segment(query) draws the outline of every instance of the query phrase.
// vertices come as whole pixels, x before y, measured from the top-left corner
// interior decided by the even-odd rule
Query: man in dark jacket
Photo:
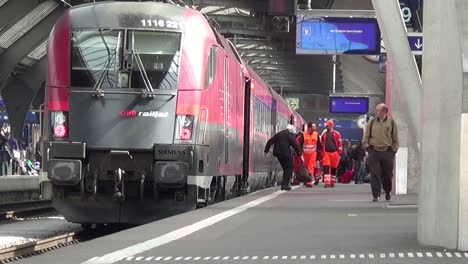
[[[291,190],[291,187],[289,185],[292,174],[293,168],[293,162],[291,150],[291,146],[302,159],[302,153],[295,141],[295,127],[292,125],[288,125],[286,129],[279,132],[272,137],[267,143],[264,151],[266,155],[269,151],[272,145],[274,145],[273,155],[277,158],[281,165],[283,169],[283,180],[281,190]]]

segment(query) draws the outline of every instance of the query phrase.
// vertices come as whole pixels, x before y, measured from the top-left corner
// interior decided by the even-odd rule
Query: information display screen
[[[354,97],[334,96],[330,96],[330,100],[329,109],[330,113],[339,114],[367,114],[369,109],[369,97]]]
[[[378,24],[376,18],[360,18],[338,17],[319,17],[297,16],[296,49],[296,54],[328,54],[332,55],[341,54],[372,55],[380,54],[380,48],[381,36]]]

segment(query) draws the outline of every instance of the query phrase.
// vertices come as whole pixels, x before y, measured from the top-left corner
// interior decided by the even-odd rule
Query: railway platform
[[[326,189],[319,185],[310,189],[300,186],[288,192],[279,191],[277,187],[264,190],[187,213],[175,216],[86,242],[80,243],[39,256],[22,260],[17,263],[80,263],[87,264],[110,263],[252,263],[405,263],[468,263],[468,253],[443,248],[420,245],[417,241],[417,207],[418,197],[414,195],[395,196],[389,201],[371,202],[370,185],[338,185],[333,189]]]
[[[31,200],[35,200],[39,199],[40,192],[39,187],[39,176],[12,175],[6,176],[0,176],[0,207],[2,203],[24,201]]]

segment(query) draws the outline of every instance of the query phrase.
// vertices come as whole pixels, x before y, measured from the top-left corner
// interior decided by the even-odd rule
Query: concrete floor
[[[390,202],[371,203],[370,185],[339,185],[333,189],[325,189],[321,186],[310,189],[300,187],[290,192],[280,192],[276,189],[270,189],[194,211],[75,245],[21,261],[19,263],[126,263],[133,262],[196,263],[370,263],[468,263],[468,253],[451,251],[442,248],[426,247],[418,244],[416,231],[417,219],[417,197],[413,195],[394,196]]]

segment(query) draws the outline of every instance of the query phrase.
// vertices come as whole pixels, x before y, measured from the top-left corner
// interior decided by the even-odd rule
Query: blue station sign
[[[321,17],[299,16],[297,18],[296,47],[296,54],[325,54],[330,55],[345,54],[368,55],[373,55],[380,54],[380,43],[381,35],[376,18],[342,17]]]
[[[367,114],[369,110],[369,97],[358,97],[336,96],[330,96],[329,112],[335,114]]]

